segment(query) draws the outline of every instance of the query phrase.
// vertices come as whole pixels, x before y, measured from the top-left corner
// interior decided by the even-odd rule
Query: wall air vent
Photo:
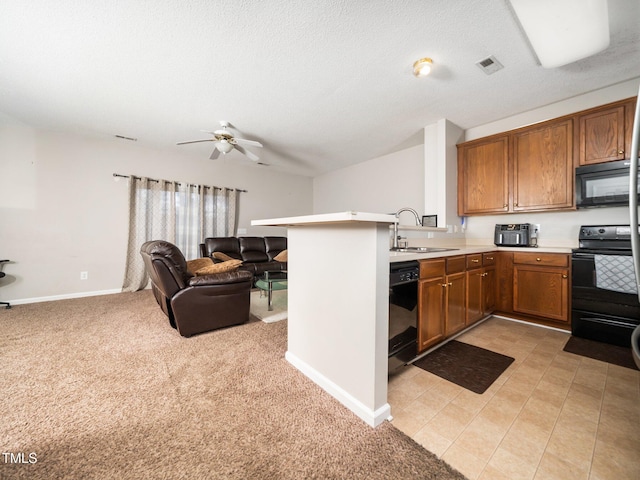
[[[492,74],[501,69],[505,67],[501,64],[493,55],[479,61],[475,63],[484,73],[488,75]]]

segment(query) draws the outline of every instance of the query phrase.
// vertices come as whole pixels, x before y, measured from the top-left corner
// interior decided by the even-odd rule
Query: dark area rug
[[[416,366],[478,394],[484,393],[492,384],[508,367],[514,360],[513,358],[472,345],[454,340],[413,363]]]
[[[563,350],[567,352],[601,361],[636,370],[637,368],[633,359],[631,348],[622,347],[579,337],[571,336],[567,342]]]

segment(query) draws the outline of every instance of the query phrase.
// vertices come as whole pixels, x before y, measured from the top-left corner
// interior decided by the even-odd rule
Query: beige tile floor
[[[479,395],[413,366],[408,366],[390,379],[388,395],[395,426],[454,467],[470,479],[601,480],[640,479],[640,372],[564,352],[562,348],[568,339],[567,333],[493,317],[456,339],[513,357],[515,361],[484,394]]]

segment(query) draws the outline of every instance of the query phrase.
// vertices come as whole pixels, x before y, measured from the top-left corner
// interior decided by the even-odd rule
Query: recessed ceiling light
[[[413,64],[413,71],[415,76],[420,77],[424,77],[430,74],[433,63],[431,58],[426,57],[418,60]]]

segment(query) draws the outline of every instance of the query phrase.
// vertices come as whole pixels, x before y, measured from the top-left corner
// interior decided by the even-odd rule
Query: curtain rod
[[[227,188],[229,190],[241,192],[249,192],[246,190],[242,189],[223,187],[211,186],[201,185],[205,188],[219,189],[222,190],[223,188]],[[113,173],[113,177],[128,178],[141,179],[141,177]],[[161,180],[153,179],[149,178],[148,180],[154,182],[158,182]],[[178,185],[182,185],[182,183],[178,183]],[[192,184],[188,184],[186,185],[190,185]]]

